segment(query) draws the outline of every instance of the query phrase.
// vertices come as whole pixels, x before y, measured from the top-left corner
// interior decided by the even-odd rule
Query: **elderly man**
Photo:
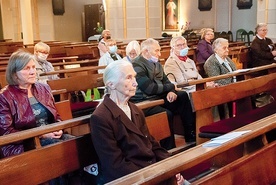
[[[118,60],[122,59],[118,53],[117,52],[118,49],[117,48],[116,41],[112,39],[108,39],[105,44],[105,46],[107,50],[107,52],[102,56],[101,57],[99,60],[99,66],[106,66],[112,62]],[[99,71],[98,69],[98,73],[103,73],[104,71],[104,69],[100,69]]]
[[[179,114],[184,127],[185,138],[186,142],[195,141],[195,118],[190,102],[188,95],[185,91],[176,91],[176,86],[169,81],[164,72],[162,66],[158,61],[158,59],[160,56],[160,46],[157,40],[150,38],[141,43],[141,55],[136,58],[133,63],[133,67],[137,74],[136,78],[138,86],[135,96],[131,98],[131,101],[137,102],[154,99],[164,99],[165,102],[163,106],[158,106],[145,110],[144,112],[146,116],[165,111],[167,112],[168,118],[170,123],[171,135],[169,138],[160,141],[162,147],[169,149],[175,147],[173,124],[173,114]]]

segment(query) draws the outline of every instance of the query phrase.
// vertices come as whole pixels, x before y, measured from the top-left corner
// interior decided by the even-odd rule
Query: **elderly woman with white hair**
[[[227,40],[223,38],[217,38],[213,43],[212,48],[213,46],[214,53],[208,59],[205,63],[204,65],[204,69],[208,77],[216,76],[229,73],[236,70],[236,67],[233,61],[228,57],[229,51],[229,45],[228,40]],[[218,85],[226,85],[236,81],[235,77],[231,78],[222,79],[215,81]]]
[[[126,50],[126,55],[123,59],[132,63],[134,59],[138,56],[139,56],[141,51],[139,42],[135,40],[131,41],[130,41],[126,47],[125,52]]]
[[[229,49],[228,50],[229,45],[228,40],[227,40],[223,38],[217,38],[213,43],[212,48],[213,46],[214,54],[210,56],[204,65],[204,69],[207,75],[210,77],[216,76],[229,73],[230,72],[236,71],[236,67],[233,61],[228,57]],[[220,119],[226,118],[233,115],[233,105],[230,101],[229,103],[218,106],[219,113],[220,115]],[[236,77],[231,77],[233,78],[228,78],[217,80],[214,82],[218,85],[226,85],[231,83],[236,82]]]
[[[110,63],[105,70],[103,76],[103,80],[106,86],[106,90],[103,101],[98,106],[91,116],[90,124],[92,140],[100,161],[100,176],[97,178],[100,184],[109,182],[150,165],[171,156],[168,152],[160,146],[158,142],[151,136],[148,130],[143,112],[134,104],[128,101],[130,97],[134,96],[137,88],[136,75],[131,63],[120,60]],[[179,174],[177,174],[178,183],[183,184],[185,179]]]

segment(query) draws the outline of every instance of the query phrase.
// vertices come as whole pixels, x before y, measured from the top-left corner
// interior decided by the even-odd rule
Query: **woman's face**
[[[214,38],[214,34],[213,31],[207,31],[204,38],[206,39],[204,40],[210,41]]]
[[[175,55],[180,56],[180,51],[185,48],[187,47],[187,42],[186,44],[185,40],[181,39],[178,39],[175,43],[174,47],[174,51]]]
[[[129,55],[128,55],[132,61],[133,60],[137,57],[137,54],[135,49],[132,49],[129,53]]]
[[[136,76],[136,72],[134,70],[132,66],[128,66],[123,69],[121,77],[119,81],[115,84],[115,88],[119,94],[125,97],[129,98],[135,95],[137,84],[135,76]]]
[[[227,41],[223,42],[221,42],[215,50],[215,51],[220,57],[224,59],[225,58],[229,55],[228,54],[229,50],[228,49],[229,45]]]
[[[31,85],[35,83],[36,81],[36,71],[35,62],[32,60],[30,60],[26,66],[21,70],[16,72],[16,76],[18,84],[21,87],[26,88]]]
[[[265,38],[266,36],[268,31],[267,26],[263,26],[259,28],[257,32],[257,33],[260,37]]]

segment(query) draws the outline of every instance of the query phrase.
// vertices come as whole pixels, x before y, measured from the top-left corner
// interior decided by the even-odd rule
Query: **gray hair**
[[[223,38],[218,38],[213,42],[212,47],[214,52],[216,52],[216,49],[220,47],[222,42],[228,42],[228,40]]]
[[[110,82],[115,84],[119,82],[119,81],[122,76],[122,70],[127,66],[132,66],[132,64],[122,59],[120,60],[114,61],[109,64],[105,69],[103,75],[103,81],[106,87],[105,94],[109,94],[110,93],[110,89],[107,86],[108,82],[109,84]]]
[[[154,44],[158,44],[159,46],[159,42],[156,40],[152,38],[149,38],[145,40],[141,43],[141,52],[144,52],[145,50],[149,50],[147,51],[151,50],[151,48]]]
[[[176,36],[178,37],[173,37],[170,42],[170,46],[173,48],[178,40],[184,40],[185,43],[187,44],[187,43],[186,39],[182,36]]]
[[[34,49],[35,52],[36,50],[37,52],[38,48],[42,48],[48,51],[49,53],[50,51],[50,46],[43,42],[37,42],[39,43],[35,44]]]
[[[140,55],[141,50],[139,42],[135,40],[131,41],[130,41],[126,47],[126,55],[130,55],[128,54],[134,49],[136,52],[138,57],[138,55]]]
[[[11,56],[8,63],[6,71],[6,80],[9,85],[18,85],[18,82],[16,78],[16,72],[21,71],[31,60],[35,61],[35,59],[34,55],[26,51],[21,50],[17,50],[19,51],[14,52]]]
[[[255,30],[256,34],[258,30],[262,27],[267,27],[267,24],[265,23],[258,23],[255,28]]]

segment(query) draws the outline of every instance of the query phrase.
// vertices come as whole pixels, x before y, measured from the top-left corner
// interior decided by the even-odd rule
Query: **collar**
[[[227,58],[223,59],[218,55],[215,53],[215,56],[221,65],[222,64],[225,62],[229,63],[228,62],[227,59],[225,59]]]
[[[187,56],[177,56],[181,61],[186,62],[188,58]]]
[[[261,40],[265,40],[265,37],[263,38],[258,35],[258,34],[255,35]]]

